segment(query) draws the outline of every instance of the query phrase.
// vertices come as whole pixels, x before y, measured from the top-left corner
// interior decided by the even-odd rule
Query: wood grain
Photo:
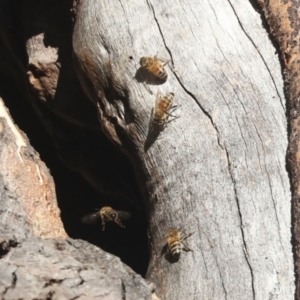
[[[299,186],[300,178],[300,169],[299,164],[300,160],[299,133],[300,130],[299,125],[300,117],[299,98],[300,94],[299,83],[299,70],[300,66],[299,39],[300,29],[298,12],[299,2],[294,0],[282,1],[260,1],[259,0],[264,16],[269,27],[271,36],[277,46],[280,53],[285,84],[285,93],[287,100],[287,110],[289,134],[289,140],[287,160],[287,167],[290,172],[291,181],[292,203],[292,226],[295,267],[296,294],[295,299],[300,299],[300,209],[300,190]]]
[[[287,145],[287,130],[283,84],[278,58],[258,15],[248,1],[128,1],[116,0],[104,1],[92,0],[81,2],[77,8],[77,17],[73,36],[74,58],[82,85],[99,110],[99,117],[103,132],[130,157],[134,165],[148,210],[152,255],[147,277],[157,285],[159,297],[165,299],[294,299],[293,260],[291,246],[291,203],[288,175],[285,166],[285,156]],[[181,117],[168,124],[163,132],[145,148],[152,108],[158,91],[162,93],[173,92],[175,96],[174,104],[181,105],[175,112]],[[168,81],[162,85],[149,84],[152,96],[141,81],[135,78],[139,69],[138,63],[141,56],[154,55],[158,52],[160,56],[171,60],[167,67]],[[196,231],[187,242],[194,252],[183,253],[179,261],[172,264],[161,253],[160,241],[170,227],[182,227],[189,232]]]

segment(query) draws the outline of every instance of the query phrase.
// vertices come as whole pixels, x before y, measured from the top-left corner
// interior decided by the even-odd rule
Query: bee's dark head
[[[140,60],[140,62],[139,62],[141,66],[145,66],[147,63],[147,58],[146,57],[142,57]]]

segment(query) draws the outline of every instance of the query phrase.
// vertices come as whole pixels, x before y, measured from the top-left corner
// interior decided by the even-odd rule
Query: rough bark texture
[[[134,165],[148,210],[152,255],[147,277],[155,282],[163,299],[293,299],[294,291],[293,260],[291,245],[291,212],[288,174],[285,168],[285,156],[287,145],[287,135],[283,86],[278,58],[266,32],[262,27],[260,16],[247,1],[116,1],[93,1],[80,1],[78,6],[73,38],[73,44],[78,75],[86,92],[98,108],[102,131],[130,157]],[[153,139],[145,147],[156,91],[175,93],[175,104],[182,105],[175,112],[181,117],[168,125],[158,139]],[[143,56],[157,54],[170,60],[167,70],[170,76],[164,85],[149,85],[153,96],[139,79],[138,61]],[[197,232],[188,239],[188,244],[195,251],[182,254],[180,260],[173,264],[162,255],[160,241],[170,227],[182,227],[188,232]]]
[[[287,126],[282,76],[277,55],[259,15],[248,1],[155,1],[104,0],[74,1],[71,11],[72,1],[48,1],[30,0],[17,7],[22,18],[17,18],[25,41],[23,54],[19,53],[10,33],[6,10],[10,2],[0,2],[0,37],[4,44],[0,49],[0,75],[8,71],[18,84],[18,88],[28,97],[53,140],[58,154],[69,167],[78,172],[102,194],[117,198],[119,203],[130,202],[139,217],[148,219],[151,255],[147,278],[156,284],[158,297],[165,300],[200,299],[294,299],[293,256],[291,246],[291,199],[285,161],[287,145]],[[17,133],[3,108],[0,115],[0,132],[1,144],[0,157],[1,173],[0,246],[2,258],[0,262],[0,292],[6,300],[20,297],[47,299],[93,298],[106,299],[156,299],[151,286],[110,255],[83,242],[57,239],[66,237],[59,216],[51,177],[22,134]],[[298,25],[295,1],[260,1],[270,26],[284,56],[292,135],[289,151],[295,211],[296,257],[298,261],[298,168],[298,84]],[[151,114],[157,92],[175,94],[174,104],[180,107],[173,113],[180,117],[169,124],[163,131],[150,132]],[[168,80],[162,84],[149,81],[147,85],[138,63],[142,56],[157,54],[171,61],[167,66]],[[195,232],[186,242],[193,252],[183,252],[178,262],[170,260],[161,241],[170,227],[183,228],[187,233]],[[135,183],[132,163],[139,187]],[[54,238],[45,241],[41,237]],[[75,22],[74,34],[72,18]]]
[[[110,300],[133,299],[158,300],[154,293],[152,296],[153,287],[129,268],[121,263],[120,259],[115,257],[84,241],[67,239],[68,240],[56,239],[45,240],[35,237],[31,237],[24,240],[17,240],[2,230],[0,230],[0,248],[4,253],[1,260],[0,267],[0,295],[1,299],[9,300],[20,299],[55,299],[59,300],[78,299],[103,299]]]
[[[288,157],[288,166],[291,172],[292,194],[293,230],[294,239],[295,243],[294,247],[296,274],[296,299],[300,299],[300,154],[300,122],[300,108],[299,104],[300,90],[299,80],[300,60],[299,35],[300,34],[299,11],[300,1],[264,1],[260,0],[259,2],[262,8],[267,21],[270,27],[271,34],[279,46],[283,63],[283,71],[285,82],[285,90],[287,98],[287,106],[288,110],[290,134],[289,138]]]

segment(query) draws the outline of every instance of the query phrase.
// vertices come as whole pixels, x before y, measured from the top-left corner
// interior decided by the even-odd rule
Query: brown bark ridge
[[[270,32],[278,45],[280,50],[283,64],[283,71],[285,83],[285,91],[287,98],[287,103],[290,133],[287,160],[288,166],[291,173],[292,205],[294,249],[295,259],[296,283],[296,299],[300,299],[300,183],[300,140],[299,136],[300,128],[300,108],[299,104],[300,90],[299,82],[300,58],[299,37],[300,39],[299,1],[289,1],[285,0],[279,1],[260,1],[259,2],[263,10],[266,19],[270,27]]]
[[[266,32],[262,27],[260,17],[248,1],[136,1],[112,0],[106,1],[78,1],[76,20],[73,37],[74,59],[81,84],[98,109],[102,129],[112,142],[128,154],[133,163],[148,210],[152,255],[147,277],[157,285],[159,297],[166,299],[293,299],[294,291],[293,256],[291,246],[291,201],[288,176],[285,166],[285,156],[287,145],[287,135],[283,84],[278,58]],[[174,105],[181,105],[174,114],[180,116],[150,140],[148,133],[156,92],[175,94]],[[183,228],[187,233],[196,231],[186,242],[194,252],[183,252],[179,260],[172,264],[162,252],[161,240],[170,227]],[[153,56],[158,52],[158,56],[171,60],[167,66],[168,78],[164,84],[147,81],[147,89],[138,62],[142,56]]]
[[[67,236],[60,218],[60,212],[57,205],[56,197],[53,180],[45,164],[40,160],[39,156],[30,145],[26,136],[16,126],[12,120],[1,98],[0,99],[0,134],[1,138],[0,159],[1,171],[0,178],[1,192],[0,227],[15,233],[15,237],[26,237],[34,235],[43,238],[66,238]]]

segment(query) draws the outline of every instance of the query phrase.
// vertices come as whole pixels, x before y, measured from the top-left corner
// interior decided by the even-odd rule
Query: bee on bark
[[[168,121],[169,116],[171,116],[170,111],[171,108],[174,100],[174,93],[168,93],[164,96],[163,96],[159,93],[158,93],[156,98],[155,105],[153,110],[153,114],[152,119],[154,124],[158,126],[163,127],[167,124],[166,123],[171,121],[172,120]],[[173,120],[177,118],[178,118],[178,116],[171,119]]]
[[[168,250],[169,253],[173,258],[178,259],[182,251],[182,250],[189,251],[194,251],[188,247],[185,242],[186,239],[194,233],[193,231],[192,233],[185,235],[180,229],[172,228],[170,229],[169,229],[166,235],[166,238]]]
[[[102,225],[102,231],[106,230],[105,229],[105,223],[108,222],[112,221],[119,225],[119,226],[124,228],[125,227],[122,223],[121,221],[123,220],[127,220],[130,216],[128,212],[111,209],[113,208],[106,206],[102,208],[97,212],[83,216],[81,219],[82,223],[87,224],[96,223],[100,221],[101,219]]]
[[[142,57],[140,60],[140,64],[142,68],[146,70],[153,75],[159,79],[163,82],[165,82],[166,81],[168,76],[164,66],[170,61],[162,58],[158,58],[156,53],[156,55],[153,57]]]

